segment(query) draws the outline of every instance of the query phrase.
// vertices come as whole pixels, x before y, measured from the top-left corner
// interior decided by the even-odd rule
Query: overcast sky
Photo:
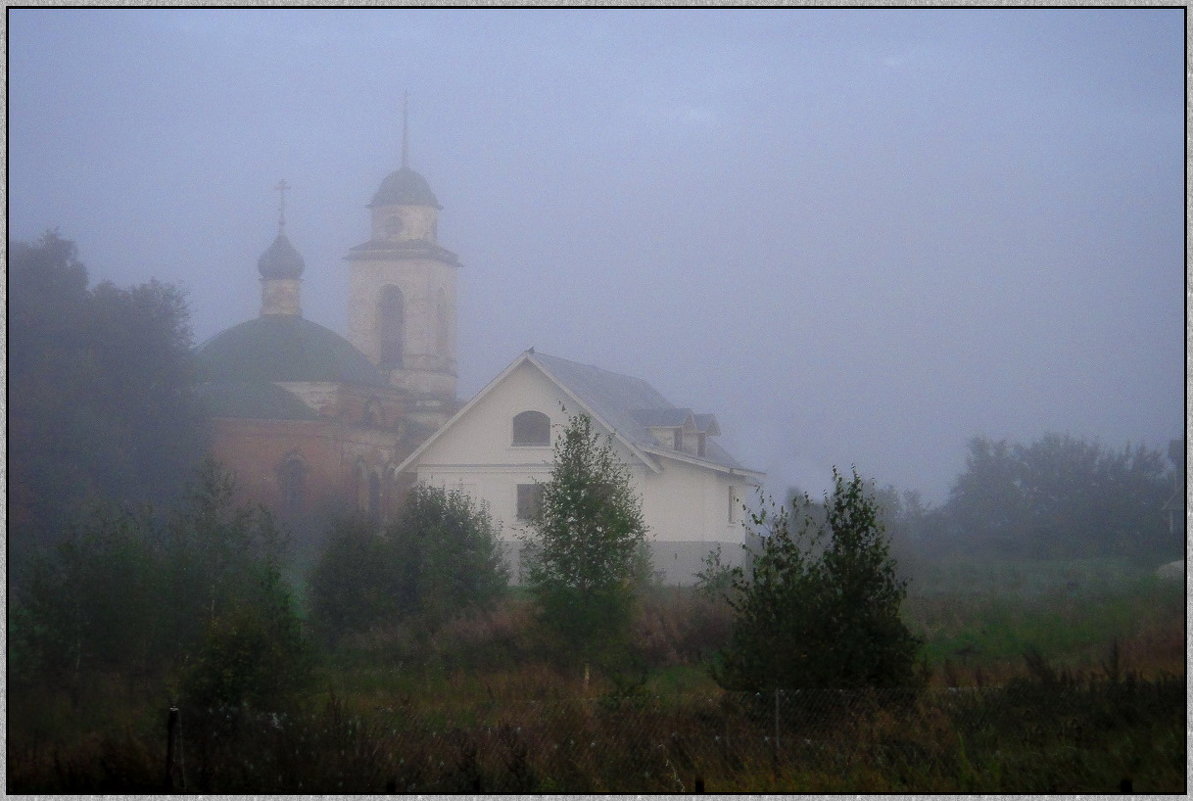
[[[32,240],[51,227],[75,242],[93,278],[125,286],[155,278],[187,288],[197,343],[260,312],[257,258],[277,234],[277,179],[289,181],[286,233],[305,258],[304,316],[345,334],[348,249],[369,239],[368,201],[400,157],[402,92],[410,95],[410,160],[441,200],[440,243],[459,254],[460,397],[469,398],[527,347],[648,379],[675,404],[718,415],[726,448],[781,490],[792,483],[819,494],[834,464],[940,502],[964,464],[967,439],[978,434],[1028,443],[1048,431],[1161,448],[1184,431],[1184,20],[1182,10],[122,10],[9,10],[8,203],[10,239]]]

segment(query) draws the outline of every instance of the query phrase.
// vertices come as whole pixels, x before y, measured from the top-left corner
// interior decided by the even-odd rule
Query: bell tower
[[[369,241],[351,248],[346,258],[350,271],[348,340],[382,371],[392,386],[404,391],[408,416],[435,429],[444,423],[456,409],[456,272],[460,264],[455,254],[437,244],[437,218],[441,207],[425,178],[408,167],[408,114],[404,103],[400,167],[384,179],[368,206],[371,212],[371,235]]]

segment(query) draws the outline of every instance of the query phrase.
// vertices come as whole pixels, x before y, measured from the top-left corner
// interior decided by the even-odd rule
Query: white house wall
[[[580,410],[564,391],[529,363],[521,363],[429,444],[415,467],[419,482],[466,492],[476,500],[486,502],[495,521],[502,525],[502,538],[512,545],[523,525],[516,518],[517,485],[549,481],[553,458],[552,446],[516,446],[512,444],[512,423],[514,415],[527,410],[542,412],[551,419],[552,443],[564,428],[569,417]],[[694,574],[702,568],[702,558],[719,544],[727,561],[738,558],[743,537],[739,514],[729,517],[729,488],[734,485],[741,496],[746,486],[745,477],[735,478],[716,470],[666,458],[657,459],[663,470],[654,472],[620,442],[613,441],[617,456],[630,467],[631,477],[641,499],[657,570],[662,570],[668,583],[690,583]],[[517,567],[516,549],[510,549],[512,560]]]

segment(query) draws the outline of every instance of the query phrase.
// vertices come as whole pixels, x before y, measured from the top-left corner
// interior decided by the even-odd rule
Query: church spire
[[[401,151],[401,168],[408,168],[408,91],[404,91],[403,100],[403,121]]]

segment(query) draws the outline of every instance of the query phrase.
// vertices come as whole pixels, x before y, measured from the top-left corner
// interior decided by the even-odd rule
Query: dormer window
[[[550,419],[546,414],[536,411],[525,411],[520,413],[513,418],[513,431],[512,444],[518,446],[550,446]]]

